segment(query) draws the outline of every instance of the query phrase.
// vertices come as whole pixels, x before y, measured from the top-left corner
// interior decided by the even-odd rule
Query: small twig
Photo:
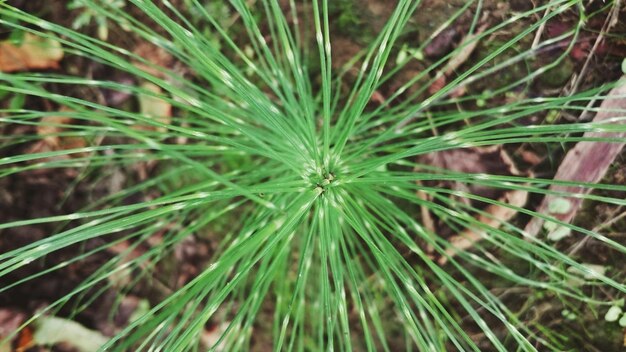
[[[610,29],[619,23],[619,14],[621,6],[621,0],[614,0],[613,8],[612,8],[610,16],[609,14],[610,21],[608,27],[608,29]]]
[[[568,93],[568,97],[576,93],[579,87],[582,80],[585,76],[591,62],[591,61],[595,54],[599,45],[602,41],[604,39],[605,35],[609,31],[611,27],[609,19],[612,16],[609,16],[605,22],[592,47],[586,59],[584,64],[579,73],[578,78],[574,82],[571,89]]]
[[[534,50],[539,44],[541,40],[541,37],[545,29],[545,28],[547,21],[544,21],[537,30],[535,37],[531,46],[531,49]],[[551,6],[547,8],[546,9],[543,16],[545,18],[549,13],[551,9]]]
[[[592,229],[592,232],[597,232],[609,226],[626,217],[626,211],[617,216],[610,219]],[[575,254],[589,242],[593,237],[587,236],[580,241],[569,250],[567,254],[571,256]],[[620,207],[616,209],[615,213],[619,211],[622,208]]]

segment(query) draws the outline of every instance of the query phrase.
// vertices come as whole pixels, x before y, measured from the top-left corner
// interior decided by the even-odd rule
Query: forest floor
[[[140,163],[127,168],[112,168],[103,177],[78,169],[43,169],[0,178],[0,223],[72,213],[135,182],[151,177],[159,168],[153,163]],[[197,275],[210,261],[216,245],[210,235],[191,236],[161,264],[158,280],[141,282],[130,292],[122,292],[115,285],[107,287],[96,303],[74,316],[72,307],[68,305],[56,314],[104,336],[109,336],[118,331],[136,314],[162,299]],[[570,93],[574,85],[579,91],[614,81],[622,75],[622,63],[626,55],[626,17],[622,11],[619,23],[594,46],[611,15],[611,8],[601,1],[590,1],[587,9],[589,13],[599,11],[585,26],[583,34],[563,63],[514,94],[529,96],[557,96]],[[569,306],[556,297],[503,285],[498,295],[506,304],[517,309],[520,319],[530,326],[558,327],[563,334],[570,334],[572,346],[580,346],[587,351],[618,351],[626,342],[625,329],[598,318],[597,312]],[[0,294],[0,335],[17,327],[33,312],[66,295],[105,262],[128,247],[121,243],[118,247],[74,264]],[[333,68],[337,70],[364,48],[382,28],[392,11],[388,0],[337,1],[331,8]],[[500,151],[474,149],[470,155],[445,154],[437,161],[422,161],[449,165],[471,159],[474,172],[506,173],[512,168],[543,177],[552,177],[560,168],[570,145],[550,149],[543,145],[526,144]],[[425,49],[421,60],[413,60],[394,80],[387,83],[377,92],[382,98],[388,96],[404,83],[458,46],[463,40],[472,20],[472,12],[468,12],[438,34]],[[427,40],[466,1],[460,0],[426,0],[415,15],[400,47],[412,48]],[[572,221],[626,242],[626,208],[585,202]],[[607,267],[623,267],[624,256],[609,252],[592,240],[581,241],[579,235],[561,239],[559,246],[575,249],[581,262]],[[71,26],[81,9],[68,11],[66,1],[15,0],[13,6],[66,26]],[[57,224],[40,224],[0,230],[0,253],[31,243],[57,231]],[[112,27],[107,36],[113,44],[133,50],[152,62],[174,68],[177,64],[172,57],[153,46]],[[120,82],[135,83],[132,78],[76,56],[60,61],[58,71],[73,74],[80,73],[97,79],[104,77]],[[102,239],[96,239],[83,246],[71,246],[25,271],[18,271],[2,280],[8,283],[71,259],[101,244]],[[492,26],[513,11],[526,11],[536,5],[533,1],[521,0],[503,1],[485,0],[483,11],[489,14],[478,24]],[[477,62],[499,44],[515,35],[508,28],[479,43],[459,67]],[[14,349],[24,351],[74,351],[78,348],[68,343],[52,346],[35,346],[26,330],[11,342]],[[139,103],[134,98],[101,90],[94,92],[63,92],[67,94],[93,95],[113,105],[136,109]],[[601,182],[626,185],[626,153],[622,152],[613,162]],[[555,37],[575,24],[576,15],[567,13],[544,29],[544,36]],[[46,150],[50,145],[37,141],[30,144],[0,149],[0,157]],[[0,135],[38,133],[35,127],[0,125]],[[534,58],[535,65],[545,65],[566,48],[557,47]],[[525,74],[524,69],[515,65],[503,75],[502,80],[514,80]],[[487,79],[467,87],[468,92],[488,92],[492,87]],[[81,145],[77,140],[55,140],[55,144],[67,147]],[[540,206],[542,198],[534,195],[525,206],[533,209]],[[52,109],[45,101],[28,100],[22,103]],[[259,337],[255,349],[262,352],[269,344]],[[593,294],[600,298],[615,294],[600,288]],[[578,309],[577,324],[572,324],[567,313]],[[556,117],[547,113],[533,117],[539,122]],[[82,29],[96,36],[98,28],[92,24]],[[209,325],[206,333],[210,337],[219,327]],[[0,99],[1,106],[13,103],[8,96]],[[519,216],[515,221],[522,226],[530,219]],[[511,164],[499,159],[501,153],[506,153]],[[8,38],[11,33],[0,31],[0,40]],[[154,199],[159,194],[143,194],[144,199]],[[626,198],[626,194],[613,193],[609,196]],[[437,86],[432,86],[427,95],[436,92]],[[555,118],[568,120],[571,116],[561,115]],[[354,72],[348,72],[347,85]],[[142,199],[127,199],[128,204]],[[579,163],[594,163],[590,159]],[[520,29],[527,24],[519,22]],[[138,254],[146,248],[137,248]]]

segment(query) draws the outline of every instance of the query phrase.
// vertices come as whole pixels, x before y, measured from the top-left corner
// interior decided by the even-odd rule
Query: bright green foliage
[[[221,241],[217,252],[202,273],[136,320],[104,347],[114,350],[186,351],[200,348],[200,337],[209,319],[226,323],[227,328],[214,347],[226,351],[246,351],[260,324],[271,324],[274,350],[397,350],[400,346],[421,351],[482,350],[466,328],[468,319],[495,351],[560,349],[564,341],[557,333],[527,327],[475,273],[486,272],[509,285],[528,288],[591,305],[601,304],[567,280],[587,274],[588,269],[543,236],[528,238],[516,222],[495,229],[476,220],[476,203],[515,207],[465,191],[426,186],[428,180],[447,180],[502,189],[518,189],[545,195],[550,184],[569,183],[528,177],[460,173],[417,164],[417,156],[457,148],[525,143],[579,142],[583,131],[624,131],[626,125],[581,123],[528,125],[528,117],[565,109],[582,111],[590,100],[602,99],[612,85],[567,96],[500,100],[515,87],[524,87],[563,59],[571,47],[547,66],[531,68],[523,77],[492,90],[488,104],[475,111],[462,110],[454,103],[475,102],[481,94],[450,98],[455,89],[483,80],[494,80],[511,65],[528,60],[560,39],[575,43],[584,20],[579,1],[560,0],[511,17],[477,35],[474,40],[485,40],[496,31],[513,28],[515,35],[476,63],[467,65],[445,87],[424,99],[435,73],[464,48],[460,47],[391,93],[381,105],[371,104],[370,97],[383,85],[393,80],[409,60],[396,61],[398,40],[415,11],[423,11],[420,1],[400,0],[384,28],[363,54],[351,61],[356,77],[345,79],[350,67],[333,70],[328,0],[300,1],[229,1],[236,25],[247,30],[247,38],[235,37],[199,1],[186,1],[197,19],[200,15],[218,39],[206,37],[167,1],[129,0],[125,8],[84,0],[90,11],[166,50],[188,69],[184,72],[157,67],[130,52],[12,8],[7,4],[0,5],[0,24],[60,41],[69,56],[80,55],[162,88],[160,93],[111,81],[47,73],[0,73],[0,90],[42,98],[72,110],[66,114],[77,122],[67,126],[62,135],[87,137],[91,145],[79,148],[10,156],[0,160],[0,177],[45,168],[104,168],[157,159],[161,174],[110,196],[79,213],[0,224],[0,229],[51,222],[68,223],[60,232],[0,256],[0,277],[65,247],[99,237],[109,242],[93,251],[101,251],[127,238],[138,244],[160,231],[164,241],[138,257],[115,257],[51,310],[87,292],[89,288],[136,269],[148,276],[157,261],[188,236],[213,228]],[[175,107],[171,123],[85,99],[61,95],[45,89],[48,82],[60,86],[81,86],[159,97]],[[469,226],[483,230],[486,237],[470,250],[452,256],[450,242],[422,225],[418,211],[422,205],[458,233]],[[557,38],[544,39],[533,48],[523,46],[544,23],[564,13],[580,13],[580,24]],[[626,252],[625,246],[588,229],[564,223],[528,209],[515,208],[521,214],[539,217],[588,236],[619,252]],[[0,110],[0,123],[37,124],[40,118],[54,113],[17,108]],[[160,190],[160,198],[124,205],[120,200],[150,190]],[[594,282],[626,293],[626,286],[601,273]],[[28,143],[40,135],[1,136],[3,145]],[[615,205],[626,205],[623,199],[581,193],[580,197]],[[455,16],[473,8],[474,24],[482,17],[481,1],[470,1]],[[626,190],[626,186],[581,184],[582,189]],[[440,265],[426,250],[427,244],[439,256],[447,256],[447,265]],[[258,321],[257,315],[270,309],[274,322]],[[161,72],[158,76],[137,67],[135,61]],[[517,51],[505,60],[493,60],[511,48]],[[131,14],[140,12],[154,23],[136,20]],[[508,267],[504,263],[513,257],[519,265]],[[417,195],[418,190],[430,195],[432,202]],[[255,50],[252,56],[244,54],[245,45]],[[15,282],[0,288],[3,292],[20,283]],[[520,29],[516,25],[523,20],[530,24]]]

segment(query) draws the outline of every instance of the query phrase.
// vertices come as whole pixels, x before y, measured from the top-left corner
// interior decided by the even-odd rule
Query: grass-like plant
[[[626,202],[607,193],[587,193],[588,188],[623,193],[625,185],[575,183],[527,176],[464,173],[421,164],[419,156],[462,148],[531,144],[551,146],[586,140],[618,143],[621,139],[583,137],[589,130],[620,132],[626,129],[619,116],[606,123],[579,122],[547,123],[542,120],[547,111],[594,112],[615,83],[559,96],[526,97],[523,91],[545,72],[561,64],[579,38],[587,16],[581,0],[556,0],[523,12],[510,12],[503,21],[479,30],[483,1],[467,1],[448,23],[469,12],[473,15],[466,42],[374,103],[371,97],[395,80],[415,56],[396,57],[415,11],[426,11],[419,1],[399,0],[382,30],[364,51],[340,69],[332,65],[329,1],[229,1],[230,13],[235,14],[227,26],[197,0],[186,1],[188,9],[177,8],[168,1],[129,0],[125,7],[107,5],[106,1],[83,0],[90,12],[171,54],[180,65],[173,69],[159,66],[125,49],[21,11],[5,3],[0,4],[0,25],[61,43],[67,59],[79,57],[133,77],[137,85],[52,72],[0,73],[0,91],[26,96],[26,107],[1,109],[0,123],[41,126],[62,107],[70,122],[55,123],[47,132],[1,136],[4,152],[46,138],[82,138],[86,145],[32,153],[9,154],[0,159],[0,178],[46,169],[75,169],[86,180],[96,180],[111,167],[128,168],[137,163],[158,162],[150,178],[130,184],[79,212],[0,224],[0,229],[58,224],[56,233],[0,255],[1,293],[6,294],[27,282],[100,254],[123,242],[131,245],[115,255],[72,291],[32,317],[27,324],[70,303],[76,313],[98,300],[99,293],[124,281],[129,290],[140,281],[158,277],[159,262],[190,236],[209,233],[211,240],[219,243],[203,271],[116,334],[102,349],[118,350],[183,351],[205,348],[228,351],[245,351],[257,341],[270,341],[273,350],[525,350],[559,350],[569,346],[568,338],[553,328],[531,324],[493,290],[495,286],[524,288],[573,305],[603,312],[612,302],[594,296],[588,285],[571,284],[575,279],[613,291],[617,300],[626,290],[617,271],[595,272],[573,254],[545,239],[545,235],[527,236],[522,229],[529,218],[540,218],[592,239],[618,253],[626,253],[624,245],[600,233],[533,211],[535,204],[523,207],[471,193],[475,187],[525,191],[532,195],[558,194],[550,185],[577,185],[581,192],[560,194],[623,207]],[[174,112],[170,122],[129,109],[111,106],[87,93],[96,90],[151,97],[170,103]],[[479,60],[469,61],[439,90],[428,92],[446,64],[500,30],[513,34]],[[458,251],[448,237],[427,228],[419,214],[423,207],[456,235],[471,227],[484,235],[481,241]],[[23,268],[55,257],[55,252],[71,247],[81,248],[73,259],[59,262],[41,272],[14,279]],[[489,218],[484,205],[495,205],[513,210],[521,216],[496,227],[478,220],[478,215]],[[557,37],[537,36],[547,23],[565,14],[578,16],[579,22]],[[200,342],[208,322],[223,327],[219,340],[209,347]],[[463,96],[453,93],[489,79],[489,96],[471,89]],[[549,50],[558,52],[551,62],[533,65],[534,57]],[[522,76],[498,81],[512,66],[526,70]],[[434,181],[446,181],[468,186],[455,189],[432,186]],[[38,108],[27,101],[45,101],[55,109]],[[78,247],[100,238],[98,246]],[[487,98],[487,104],[479,108],[473,102]],[[159,194],[154,200],[140,195]],[[141,82],[159,87],[149,90]]]

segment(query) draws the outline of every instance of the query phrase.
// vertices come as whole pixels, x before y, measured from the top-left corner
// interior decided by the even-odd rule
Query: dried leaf
[[[489,146],[491,147],[469,148],[461,148],[448,150],[424,155],[419,158],[420,163],[425,164],[452,171],[471,174],[512,175],[520,175],[521,173],[514,164],[511,158],[501,146]],[[477,195],[493,199],[499,198],[501,193],[493,188],[476,184],[465,187],[460,183],[456,183],[452,185],[443,184],[438,186],[442,186],[458,190],[465,190]]]
[[[134,65],[138,68],[154,76],[164,78],[163,72],[159,68],[165,69],[170,68],[174,62],[172,55],[162,48],[148,42],[142,41],[137,46],[134,51],[136,55],[146,60],[148,62],[135,62]]]
[[[503,224],[507,222],[517,214],[517,211],[511,207],[523,207],[526,203],[529,192],[518,190],[513,190],[504,194],[504,196],[497,201],[508,205],[498,205],[492,204],[485,209],[485,213],[478,216],[477,220],[489,228],[498,228]],[[471,248],[474,244],[487,236],[485,228],[468,228],[460,234],[452,237],[449,240],[452,247],[445,251],[447,255],[452,256],[461,251]],[[447,256],[442,256],[439,261],[440,264],[445,264],[447,261]]]
[[[532,166],[535,166],[542,162],[542,158],[541,158],[535,153],[531,151],[527,150],[521,150],[520,152],[519,150],[519,155],[524,161]]]
[[[11,345],[11,341],[5,341],[5,339],[17,331],[20,326],[26,319],[26,315],[20,311],[10,308],[0,308],[0,352],[8,352],[12,351]],[[27,343],[28,332],[18,335],[14,344],[18,347],[31,347]]]
[[[444,88],[447,83],[447,78],[445,75],[441,75],[429,86],[428,90],[429,94],[434,94],[443,88]]]
[[[29,70],[50,69],[58,69],[60,60],[63,58],[63,51],[60,43],[51,39],[39,37],[29,33],[25,33],[21,45],[16,45],[10,41],[6,41],[0,42],[0,72],[12,72]]]
[[[28,350],[35,345],[35,341],[34,341],[32,328],[29,325],[20,331],[16,343],[16,352],[20,352]]]
[[[59,111],[59,115],[45,116],[41,118],[40,122],[37,126],[37,134],[43,138],[41,145],[34,145],[32,152],[37,152],[57,150],[79,149],[86,147],[87,142],[83,137],[61,136],[57,135],[65,130],[64,125],[68,125],[72,123],[73,119],[64,114],[62,114],[73,111],[63,106]],[[68,157],[81,157],[85,155],[84,153],[75,153]]]
[[[37,134],[42,137],[47,144],[52,147],[59,147],[59,138],[58,134],[64,129],[62,125],[67,125],[73,120],[67,116],[57,115],[54,116],[45,116],[41,118],[40,122],[37,126]],[[60,110],[61,113],[65,110]]]
[[[37,323],[37,328],[33,336],[36,343],[40,345],[52,345],[63,342],[68,343],[82,352],[94,352],[99,350],[109,339],[96,331],[90,330],[78,323],[73,321],[56,317],[50,317],[46,316],[39,319]]]
[[[451,58],[443,69],[438,73],[438,77],[429,88],[428,90],[430,94],[434,94],[443,88],[447,83],[447,78],[455,72],[471,55],[475,49],[478,43],[477,36],[478,36],[487,29],[487,25],[483,25],[474,33],[466,36],[460,44],[461,48],[457,54]],[[465,86],[459,86],[451,92],[450,97],[457,98],[465,94]]]
[[[446,76],[448,76],[461,66],[471,55],[475,49],[478,43],[477,36],[478,36],[487,29],[487,25],[483,25],[474,33],[466,36],[460,44],[461,50],[454,56],[450,59],[443,70]]]
[[[436,233],[436,227],[435,222],[432,217],[429,208],[425,205],[420,205],[421,219],[421,224],[425,227],[429,234],[433,234]],[[427,201],[431,201],[431,197],[425,192],[421,191],[417,191],[417,196],[421,199]],[[426,253],[434,253],[434,245],[428,244],[426,248]],[[417,184],[420,184],[419,180]]]
[[[372,95],[370,99],[371,101],[376,103],[380,105],[384,104],[386,100],[382,93],[380,91],[376,90],[375,90]]]
[[[172,108],[170,103],[153,95],[143,94],[138,95],[140,109],[140,113],[147,116],[152,117],[156,120],[164,124],[168,124],[171,122]],[[151,92],[155,93],[155,95],[159,95],[163,92],[160,87],[152,83],[146,82],[141,85],[142,88]],[[153,130],[164,132],[167,128],[141,125],[143,126],[136,126],[138,129]]]
[[[203,332],[200,337],[202,343],[206,348],[210,348],[214,347],[215,351],[225,351],[225,343],[223,340],[219,345],[215,346],[219,339],[229,326],[230,322],[223,322],[218,325],[211,326],[210,328],[205,328]]]
[[[440,57],[444,55],[449,51],[453,44],[455,37],[457,37],[458,33],[456,29],[452,27],[450,27],[443,30],[435,36],[432,40],[424,49],[424,54],[426,57],[433,58]]]
[[[478,148],[462,148],[433,153],[420,157],[419,163],[426,164],[453,171],[471,174],[518,175],[522,174],[515,166],[511,158],[501,146],[491,146]],[[491,204],[484,209],[475,219],[490,228],[497,228],[515,216],[517,212],[514,208],[524,206],[527,200],[528,192],[520,190],[510,190],[504,191],[481,185],[469,185],[462,183],[440,183],[429,186],[444,187],[459,190],[495,200],[502,204]],[[484,227],[479,228],[468,228],[461,233],[448,238],[451,245],[450,249],[446,251],[447,255],[440,258],[438,263],[443,264],[448,260],[447,256],[454,256],[460,251],[470,248],[477,242],[487,236]],[[425,209],[422,209],[422,217],[430,220],[430,227],[435,227],[429,214],[424,214]]]

